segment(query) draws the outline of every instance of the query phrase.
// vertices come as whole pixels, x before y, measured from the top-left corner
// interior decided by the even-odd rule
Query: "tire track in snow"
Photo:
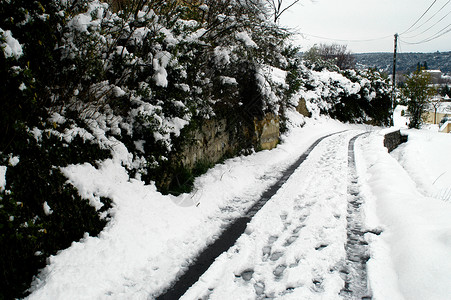
[[[299,167],[306,159],[313,150],[320,142],[329,137],[342,133],[343,131],[323,136],[317,140],[300,156],[298,160],[286,169],[276,183],[263,193],[261,197],[246,213],[243,217],[239,218],[229,225],[223,233],[196,258],[194,263],[174,282],[170,288],[157,297],[157,299],[179,299],[193,284],[197,282],[202,274],[206,271],[219,255],[225,252],[234,245],[237,240],[244,232],[248,224],[255,215],[266,203],[282,186],[288,179]],[[283,273],[284,267],[280,266],[278,271],[274,271],[277,273]]]
[[[345,246],[347,242],[348,189],[348,142],[356,133],[349,132],[333,136],[321,142],[311,153],[301,167],[296,169],[292,175],[246,226],[245,234],[241,235],[233,246],[227,251],[220,255],[210,267],[192,287],[183,295],[182,299],[335,299],[344,299],[340,292],[345,284],[341,271],[347,260]]]
[[[347,241],[345,246],[346,252],[346,262],[340,271],[345,282],[345,286],[339,294],[345,299],[363,299],[365,300],[372,299],[369,289],[367,279],[366,263],[369,259],[369,253],[368,244],[365,240],[364,235],[367,232],[363,226],[363,217],[361,211],[361,206],[364,200],[360,194],[358,181],[356,171],[355,155],[354,151],[356,139],[366,133],[362,133],[354,137],[349,141],[348,150],[348,177],[349,175],[348,192]]]

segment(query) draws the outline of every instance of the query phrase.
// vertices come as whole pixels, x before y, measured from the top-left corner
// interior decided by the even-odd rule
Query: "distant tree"
[[[355,59],[351,52],[347,49],[347,45],[331,44],[320,44],[319,46],[315,45],[309,50],[304,54],[304,59],[309,61],[313,63],[318,63],[319,61],[328,62],[328,63],[336,66],[342,70],[351,69],[355,67]]]
[[[428,65],[426,61],[425,60],[423,63],[423,68],[426,70],[430,69],[428,67]]]
[[[428,70],[429,68],[427,62],[428,61],[423,61],[423,63],[419,62],[417,62],[416,71],[424,70]]]
[[[421,70],[415,72],[406,79],[405,86],[402,90],[403,95],[408,99],[408,111],[410,115],[410,128],[415,128],[419,129],[423,122],[423,115],[429,103],[428,100],[436,92],[434,88],[430,86],[431,78],[430,74]]]
[[[430,106],[433,107],[434,111],[434,124],[437,124],[437,112],[438,110],[441,106],[443,102],[443,98],[439,96],[432,98],[429,102]]]

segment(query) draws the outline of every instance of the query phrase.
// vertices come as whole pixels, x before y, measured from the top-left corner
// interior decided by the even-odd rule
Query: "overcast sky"
[[[393,52],[394,44],[394,33],[401,33],[398,52],[420,52],[451,51],[451,4],[451,0],[436,0],[434,4],[422,19],[408,32],[401,34],[414,24],[432,4],[434,0],[302,0],[301,2],[282,15],[280,24],[292,28],[304,35],[297,35],[295,43],[300,45],[303,50],[307,50],[315,43],[332,43],[347,44],[349,49],[354,53],[369,52]],[[438,38],[428,42],[422,42],[440,33],[445,33],[448,29],[450,31]],[[379,39],[376,41],[364,41],[360,40]],[[407,43],[414,43],[421,42],[423,43],[413,45]],[[320,39],[314,36],[322,37],[327,39]],[[292,0],[285,0],[289,4]],[[336,41],[330,39],[344,40]]]

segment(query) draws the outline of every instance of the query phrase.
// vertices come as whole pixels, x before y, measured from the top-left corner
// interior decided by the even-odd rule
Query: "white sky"
[[[281,25],[294,29],[306,35],[296,37],[295,43],[301,46],[303,50],[308,50],[314,43],[332,43],[347,44],[349,49],[354,53],[369,52],[393,52],[394,44],[394,34],[404,32],[419,19],[434,1],[430,0],[301,0],[301,2],[283,14],[280,21]],[[420,42],[433,36],[439,32],[443,33],[451,29],[451,1],[445,0],[437,0],[426,15],[412,28],[412,32],[401,35],[398,47],[398,52],[422,52],[451,51],[451,31],[437,39],[424,43],[411,45],[405,42]],[[351,41],[336,41],[316,38],[308,35],[313,35],[321,37]],[[356,42],[356,40],[365,40],[386,37],[380,40],[368,42]],[[293,2],[290,0],[284,0],[287,4]],[[435,25],[434,24],[443,18],[440,22]],[[421,34],[424,30],[428,30]]]

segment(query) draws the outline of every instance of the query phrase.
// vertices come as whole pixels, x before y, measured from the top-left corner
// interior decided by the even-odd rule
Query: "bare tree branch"
[[[273,16],[273,20],[276,24],[278,22],[282,14],[300,2],[300,0],[293,0],[289,1],[279,0],[268,0],[263,0],[267,5],[271,12]]]

